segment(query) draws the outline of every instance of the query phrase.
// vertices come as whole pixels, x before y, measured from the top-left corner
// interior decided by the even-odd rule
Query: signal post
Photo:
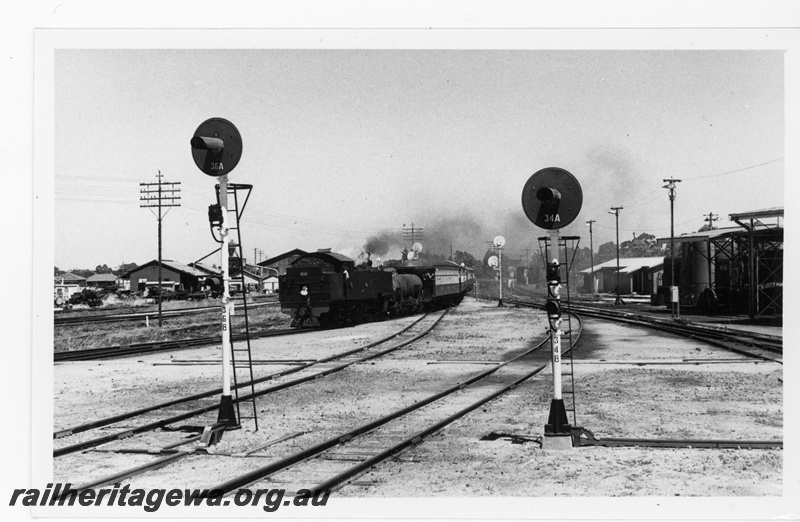
[[[548,450],[547,446],[560,445],[568,441],[562,439],[562,434],[566,433],[571,435],[571,427],[568,422],[565,405],[562,397],[561,360],[562,356],[561,341],[563,333],[561,329],[561,302],[560,298],[561,280],[558,258],[554,258],[552,262],[547,264],[546,271],[546,276],[548,291],[548,296],[545,308],[550,332],[553,382],[553,397],[550,408],[548,422],[545,426],[545,437],[548,441],[546,445],[543,441],[543,448]],[[551,243],[558,246],[559,230],[549,232]],[[571,447],[571,439],[568,447]]]
[[[530,177],[523,188],[522,201],[523,209],[529,220],[539,227],[548,231],[550,243],[555,246],[556,257],[546,265],[546,276],[548,295],[545,310],[547,315],[550,335],[553,382],[553,398],[550,405],[548,421],[544,428],[543,449],[568,449],[573,447],[572,428],[569,424],[562,395],[561,370],[561,340],[563,333],[560,327],[562,319],[560,292],[561,287],[560,264],[557,256],[560,239],[560,228],[567,226],[577,217],[582,205],[582,190],[576,178],[564,169],[552,167],[540,170]]]
[[[230,297],[229,247],[230,243],[228,218],[228,174],[238,163],[242,150],[242,141],[239,132],[231,122],[221,118],[210,118],[199,126],[190,142],[194,161],[200,170],[210,176],[216,177],[219,184],[218,207],[213,204],[209,210],[209,217],[213,226],[218,224],[220,233],[220,264],[223,280],[221,333],[222,343],[222,392],[217,423],[224,425],[226,430],[237,429],[241,427],[238,421],[231,392],[231,365],[232,355],[230,319],[233,311],[233,303]]]
[[[221,298],[222,308],[221,336],[222,340],[222,379],[223,383],[218,422],[224,422],[227,428],[239,427],[231,394],[231,360],[232,354],[230,321],[233,310],[233,303],[230,297],[229,247],[230,243],[228,219],[228,176],[226,174],[218,177],[220,187],[219,192],[219,202],[221,213],[220,238],[222,244],[221,249],[220,264],[223,277],[223,293]]]

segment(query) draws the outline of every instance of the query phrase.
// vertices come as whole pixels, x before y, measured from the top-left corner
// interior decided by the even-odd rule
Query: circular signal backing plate
[[[529,220],[539,227],[547,230],[559,229],[568,225],[577,217],[581,209],[583,199],[581,186],[575,177],[566,170],[555,167],[550,167],[539,170],[528,179],[524,186],[522,196],[522,207]]]
[[[423,247],[422,248],[422,244],[419,242],[415,242],[412,246],[412,250],[417,253],[421,252]]]
[[[237,165],[242,153],[242,138],[237,128],[228,120],[221,118],[211,118],[201,123],[194,134],[191,145],[193,159],[198,168],[207,175],[218,177],[230,173]],[[223,148],[218,151],[205,147],[195,145],[201,145],[194,138],[215,138],[223,141]]]
[[[494,246],[498,248],[502,248],[505,244],[505,239],[503,236],[499,235],[494,238],[493,242]]]
[[[495,268],[498,266],[499,262],[498,257],[493,255],[488,258],[487,263],[490,267]]]

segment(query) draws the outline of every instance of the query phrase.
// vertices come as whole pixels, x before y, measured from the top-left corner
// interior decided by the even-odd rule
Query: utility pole
[[[526,262],[524,271],[525,277],[525,285],[529,285],[529,274],[528,276],[530,261],[530,248],[525,248],[526,254]]]
[[[714,214],[711,211],[704,219],[708,224],[708,230],[711,230],[716,228],[713,226],[713,222],[718,220],[718,215]]]
[[[258,264],[261,260],[263,256],[264,252],[263,250],[256,248],[254,248],[254,253],[253,264]]]
[[[180,182],[167,182],[163,181],[163,177],[159,169],[157,176],[158,182],[154,183],[140,183],[140,207],[145,208],[150,208],[156,217],[158,224],[158,326],[162,327],[162,303],[163,299],[162,288],[162,219],[169,211],[170,207],[175,207],[180,206],[180,188],[175,186],[180,184]],[[157,208],[158,210],[157,215],[151,208]],[[162,214],[164,207],[168,210]]]
[[[423,228],[415,226],[413,222],[408,227],[403,223],[403,239],[408,241],[412,244],[422,237]]]
[[[596,290],[595,283],[594,273],[593,268],[594,265],[593,260],[593,231],[592,224],[597,220],[590,220],[585,222],[589,225],[590,233],[590,254],[591,276],[591,283],[592,287],[591,289],[591,293],[594,294]]]
[[[403,240],[410,241],[412,252],[414,243],[422,239],[423,235],[423,227],[416,227],[412,221],[411,226],[407,227],[404,223],[402,231]]]
[[[619,211],[623,209],[623,207],[611,207],[610,214],[614,214],[616,218],[616,256],[617,260],[616,281],[616,294],[615,305],[624,304],[620,297],[619,270],[620,272],[619,255]]]
[[[678,179],[671,178],[662,180],[667,184],[661,188],[667,188],[669,191],[671,223],[670,246],[671,273],[670,286],[670,296],[672,319],[676,320],[680,318],[680,306],[675,274],[674,241],[674,203],[676,196],[676,184],[682,181]]]

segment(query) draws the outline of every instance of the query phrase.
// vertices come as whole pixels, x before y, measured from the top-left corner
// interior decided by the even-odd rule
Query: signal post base
[[[573,446],[572,428],[568,421],[565,407],[562,399],[553,399],[551,402],[548,423],[545,425],[544,436],[542,440],[542,449],[571,449]]]
[[[233,400],[231,395],[221,395],[218,418],[217,422],[225,425],[226,430],[238,429],[240,426],[238,422],[234,405]]]

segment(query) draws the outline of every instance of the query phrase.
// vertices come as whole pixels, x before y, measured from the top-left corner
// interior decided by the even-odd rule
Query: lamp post
[[[494,238],[493,243],[497,250],[498,254],[499,285],[499,299],[498,306],[503,307],[503,288],[502,255],[502,249],[505,244],[505,238],[499,235]]]
[[[589,226],[590,232],[590,253],[591,287],[591,293],[594,294],[596,290],[594,274],[593,267],[594,266],[593,261],[593,233],[592,235],[593,230],[592,225],[597,220],[590,220],[586,222]]]
[[[679,297],[676,285],[674,254],[674,207],[676,183],[682,180],[670,178],[662,180],[667,184],[662,187],[669,190],[671,231],[670,236],[670,259],[671,265],[670,276],[670,295],[672,320],[676,320],[680,318],[680,310]]]
[[[616,294],[615,305],[624,304],[620,297],[619,270],[620,272],[619,255],[619,211],[623,209],[623,207],[611,207],[611,211],[609,211],[610,214],[614,214],[616,218],[616,257],[617,261],[616,280]]]

